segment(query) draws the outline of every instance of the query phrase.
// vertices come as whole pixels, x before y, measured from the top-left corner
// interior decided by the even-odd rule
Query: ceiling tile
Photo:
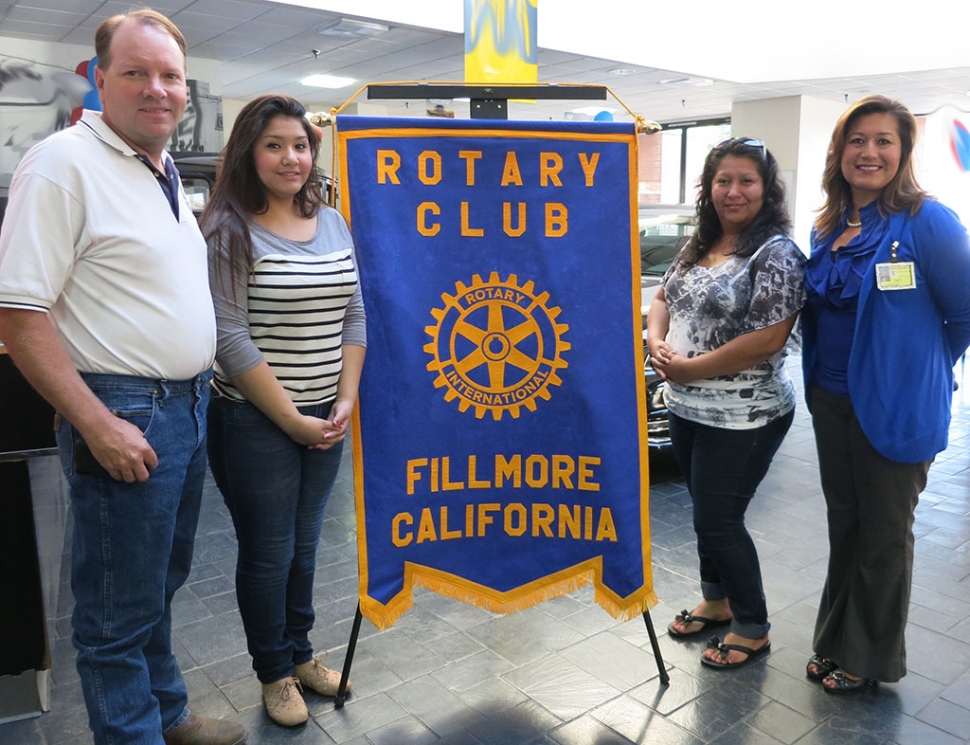
[[[58,41],[65,27],[52,24],[6,18],[3,22],[4,33],[17,38],[31,38],[48,41]]]
[[[5,19],[11,21],[22,21],[38,23],[64,28],[72,28],[83,21],[88,17],[86,13],[16,6],[11,8]]]
[[[197,0],[185,9],[196,14],[212,15],[240,20],[250,20],[269,12],[270,6],[265,2],[248,2],[244,0]]]
[[[27,0],[19,2],[12,2],[0,1],[0,8],[7,6],[16,6],[20,8],[29,8],[80,13],[87,15],[94,11],[102,4],[100,0]]]

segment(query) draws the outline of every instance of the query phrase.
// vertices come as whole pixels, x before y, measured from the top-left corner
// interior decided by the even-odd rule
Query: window
[[[208,200],[210,192],[210,186],[209,182],[201,178],[189,177],[182,178],[183,188],[192,211],[197,215],[201,213]]]
[[[731,136],[730,119],[699,122],[695,121],[665,125],[663,131],[655,135],[640,135],[640,148],[638,198],[640,206],[655,204],[684,204],[693,205],[696,195],[696,186],[702,172],[704,160],[712,147]]]

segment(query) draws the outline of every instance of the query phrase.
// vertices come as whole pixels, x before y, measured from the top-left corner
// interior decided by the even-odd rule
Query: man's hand
[[[94,394],[79,375],[56,334],[47,314],[40,311],[0,308],[0,337],[26,380],[63,416],[75,426],[87,443],[92,454],[114,479],[130,483],[149,479],[149,471],[158,465],[157,456],[136,426],[112,414]]]
[[[115,480],[131,483],[148,480],[150,471],[157,467],[158,463],[157,455],[147,441],[138,427],[122,419],[112,416],[112,421],[92,432],[82,433],[93,455]]]

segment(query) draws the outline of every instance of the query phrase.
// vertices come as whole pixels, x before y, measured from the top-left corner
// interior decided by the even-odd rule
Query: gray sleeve
[[[233,271],[226,259],[226,248],[214,239],[209,241],[209,279],[217,325],[217,342],[216,361],[223,374],[231,378],[246,372],[255,367],[265,358],[252,340],[249,331],[247,275],[241,271]]]
[[[322,207],[317,217],[321,222],[321,238],[328,251],[339,246],[352,246],[351,258],[358,281],[357,286],[346,307],[342,335],[342,343],[367,347],[365,311],[361,293],[359,269],[356,258],[356,252],[352,235],[342,215],[332,207]]]
[[[366,318],[360,284],[360,280],[355,253],[353,253],[352,257],[358,278],[358,284],[346,308],[342,336],[342,343],[366,347],[367,343],[366,328]]]

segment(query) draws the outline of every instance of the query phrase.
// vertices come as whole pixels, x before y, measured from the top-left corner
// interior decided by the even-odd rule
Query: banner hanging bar
[[[607,100],[608,89],[604,86],[546,84],[542,85],[414,83],[385,85],[375,84],[367,85],[367,96],[369,100],[410,99],[425,99],[430,98],[453,99],[458,98],[481,99],[591,100]]]

